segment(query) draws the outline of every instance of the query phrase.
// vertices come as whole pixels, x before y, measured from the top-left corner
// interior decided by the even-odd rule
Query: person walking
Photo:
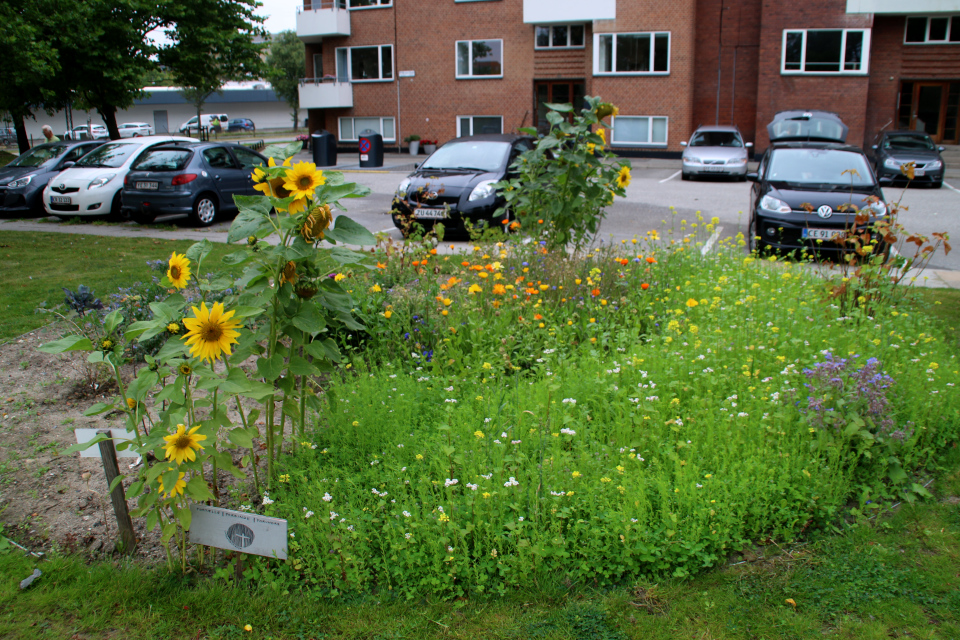
[[[45,138],[46,138],[46,142],[51,143],[60,142],[60,138],[54,135],[52,128],[48,125],[42,125],[42,132]]]

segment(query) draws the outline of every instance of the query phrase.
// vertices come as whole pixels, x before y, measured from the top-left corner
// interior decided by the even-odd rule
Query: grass
[[[247,638],[361,640],[462,638],[466,639],[653,640],[704,638],[742,639],[764,638],[791,639],[829,637],[865,640],[898,637],[944,639],[960,637],[960,516],[955,505],[933,501],[901,507],[893,514],[847,526],[842,535],[825,537],[793,548],[757,547],[731,559],[731,565],[688,580],[668,579],[655,584],[640,582],[600,591],[585,585],[545,585],[492,600],[428,601],[397,602],[386,593],[333,602],[303,594],[291,595],[254,582],[238,587],[219,580],[101,562],[88,565],[80,557],[56,554],[41,562],[17,552],[0,556],[0,637],[61,638]],[[938,485],[942,495],[960,495],[960,472],[955,472]],[[44,573],[29,590],[21,592],[16,585],[36,567]],[[242,631],[248,623],[254,633]]]
[[[116,238],[56,233],[0,232],[0,340],[8,340],[56,319],[55,315],[40,310],[62,309],[64,287],[74,290],[82,284],[91,288],[101,299],[138,280],[148,281],[154,274],[145,262],[168,257],[172,251],[184,252],[194,241],[169,241],[146,238]],[[236,249],[225,244],[214,243],[209,264],[219,264],[219,258]]]
[[[916,293],[926,313],[941,320],[946,328],[952,332],[960,332],[960,289],[917,289]]]
[[[0,167],[6,166],[10,162],[19,156],[8,151],[0,151]]]

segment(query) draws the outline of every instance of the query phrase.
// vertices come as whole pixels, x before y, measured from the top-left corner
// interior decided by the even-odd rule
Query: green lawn
[[[147,238],[116,238],[56,233],[0,232],[0,341],[13,338],[56,319],[55,315],[37,309],[64,310],[62,287],[74,290],[83,283],[104,301],[121,286],[128,286],[136,281],[149,281],[152,276],[159,274],[148,267],[146,261],[168,258],[173,250],[183,253],[194,241],[166,241]],[[216,243],[208,262],[212,269],[219,264],[219,257],[236,250],[226,244]]]

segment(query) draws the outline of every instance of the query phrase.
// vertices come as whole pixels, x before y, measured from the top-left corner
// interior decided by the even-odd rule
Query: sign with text
[[[402,70],[397,74],[401,78],[410,78],[415,77],[415,71],[413,70]]]
[[[286,559],[288,547],[287,542],[288,534],[287,521],[251,513],[230,510],[198,504],[191,504],[191,523],[189,533],[189,542],[245,553]]]
[[[108,429],[116,447],[126,441],[135,441],[136,439],[133,433],[123,429]],[[79,428],[75,430],[75,434],[78,444],[84,444],[95,438],[99,430],[97,429],[83,429]],[[80,452],[80,457],[91,458],[101,458],[99,446],[94,445]],[[122,450],[118,449],[116,452],[117,458],[130,457],[136,458],[140,456],[130,448],[125,448]]]

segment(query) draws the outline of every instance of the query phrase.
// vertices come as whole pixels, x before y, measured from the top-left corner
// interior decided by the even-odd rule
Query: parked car
[[[449,231],[465,231],[465,220],[477,226],[501,221],[495,218],[496,211],[506,203],[492,186],[507,176],[511,165],[518,155],[534,147],[534,139],[529,136],[510,134],[488,134],[457,138],[446,143],[429,156],[418,168],[400,183],[393,201],[392,218],[396,227],[406,234],[412,221],[427,227],[441,221]]]
[[[20,217],[26,215],[44,215],[44,209],[41,195],[49,181],[62,171],[70,167],[83,156],[103,143],[98,141],[47,143],[35,146],[12,161],[0,170],[0,215],[15,216]]]
[[[226,128],[229,119],[227,114],[201,114],[200,121],[202,127],[212,127],[215,120],[220,122],[222,127]],[[178,130],[181,133],[187,133],[191,130],[199,130],[198,125],[198,116],[194,116],[187,121],[181,124]]]
[[[11,127],[0,127],[0,145],[7,146],[11,145],[16,143],[16,133],[15,128]]]
[[[127,123],[119,124],[118,127],[121,138],[126,138],[146,136],[150,136],[154,135],[154,127],[148,123],[140,122],[134,122],[132,123]]]
[[[102,139],[109,139],[109,134],[105,126],[96,124],[91,124],[90,129],[93,135],[88,135],[88,129],[87,125],[76,126],[71,130],[64,133],[63,140],[81,140],[82,138],[95,140]]]
[[[906,179],[901,170],[901,166],[910,162],[914,162],[914,184],[928,184],[935,188],[942,188],[945,165],[940,153],[945,147],[935,145],[929,135],[921,131],[891,131],[883,134],[878,144],[872,147],[875,153],[875,165],[876,173],[882,184]]]
[[[44,189],[42,199],[46,212],[59,217],[120,215],[121,210],[120,191],[123,185],[123,180],[132,164],[143,151],[154,146],[176,142],[196,142],[194,138],[166,136],[151,136],[112,141],[106,143],[80,158],[72,167],[66,169]]]
[[[747,172],[748,150],[753,144],[744,142],[737,127],[726,125],[700,126],[694,133],[689,142],[680,142],[681,146],[686,147],[682,155],[682,167],[681,178],[688,181],[692,176],[709,175],[722,175],[744,180]]]
[[[869,212],[871,219],[865,227],[888,214],[882,191],[868,159],[860,148],[844,144],[847,128],[835,114],[820,112],[785,112],[777,115],[767,128],[771,142],[756,173],[747,173],[747,179],[753,182],[748,237],[750,249],[762,250],[766,247],[784,251],[806,250],[817,253],[843,253],[843,245],[830,241],[845,230],[863,231],[863,227],[855,227],[856,211]]]
[[[245,131],[255,132],[256,130],[254,122],[250,119],[246,118],[237,118],[229,121],[228,128],[228,132]]]
[[[133,220],[143,224],[151,222],[159,215],[177,214],[188,215],[195,224],[202,226],[213,224],[221,213],[236,211],[234,195],[257,195],[251,176],[254,167],[267,164],[267,158],[241,145],[206,142],[186,145],[163,145],[152,148],[138,158],[125,178],[122,193],[122,207]]]

